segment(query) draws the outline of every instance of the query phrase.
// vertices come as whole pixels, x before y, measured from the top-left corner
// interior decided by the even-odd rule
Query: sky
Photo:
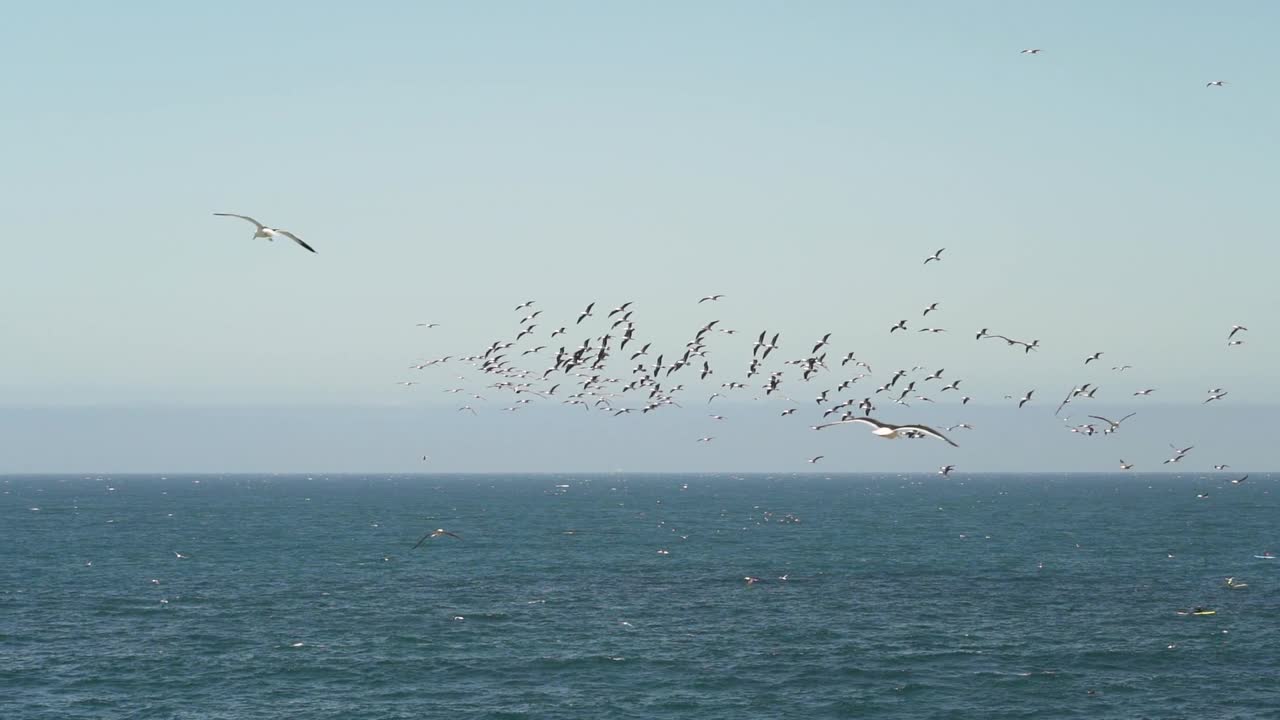
[[[639,335],[674,354],[710,319],[741,334],[714,339],[715,381],[743,380],[752,337],[764,328],[783,333],[787,358],[831,331],[833,356],[852,351],[872,365],[875,386],[897,367],[946,367],[974,398],[972,406],[888,408],[886,420],[953,423],[992,413],[954,462],[975,470],[1097,470],[1119,452],[1066,432],[1048,407],[1081,381],[1099,384],[1098,408],[1140,410],[1133,389],[1159,388],[1130,438],[1157,465],[1168,442],[1208,441],[1240,465],[1267,466],[1266,441],[1243,427],[1280,403],[1276,327],[1274,194],[1280,88],[1275,3],[778,2],[620,3],[591,2],[91,4],[52,1],[12,7],[0,31],[3,161],[0,165],[0,343],[0,472],[339,470],[794,470],[797,457],[827,453],[832,470],[920,471],[947,461],[950,448],[884,443],[856,432],[820,444],[775,423],[782,401],[730,398],[734,416],[714,426],[698,406],[714,383],[691,383],[686,407],[631,419],[543,406],[502,418],[507,399],[489,398],[481,416],[460,418],[452,387],[490,384],[463,363],[408,371],[417,359],[474,354],[515,334],[514,305],[535,298],[545,314],[538,341],[593,301],[605,310],[633,300]],[[252,227],[218,212],[242,212],[298,233],[320,252],[251,238]],[[939,335],[887,333],[899,318],[921,327],[920,309],[937,300]],[[972,339],[981,328],[1042,343],[1035,354]],[[818,389],[795,380],[787,390],[812,415]],[[1035,388],[1042,399],[1016,415],[1005,397]],[[1249,326],[1245,346],[1225,347],[1233,323]],[[569,341],[604,332],[603,312]],[[1220,404],[1200,406],[1211,387],[1232,391]],[[920,265],[942,246],[944,261]]]

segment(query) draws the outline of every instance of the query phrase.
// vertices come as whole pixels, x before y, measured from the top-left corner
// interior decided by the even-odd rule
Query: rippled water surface
[[[904,717],[1255,718],[1280,713],[1280,561],[1253,557],[1280,547],[1276,476],[1255,474],[1243,486],[1198,476],[839,476],[101,477],[0,477],[0,716],[9,720],[57,718],[615,718]],[[423,533],[438,527],[464,538],[441,537],[409,550]],[[1218,610],[1212,617],[1179,616],[1174,610],[1200,605]],[[1228,590],[1227,575],[1250,587]]]

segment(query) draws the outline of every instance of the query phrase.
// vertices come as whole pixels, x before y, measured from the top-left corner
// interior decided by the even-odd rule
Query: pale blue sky
[[[1159,386],[1164,401],[1198,403],[1207,387],[1229,387],[1233,404],[1280,404],[1276,359],[1275,224],[1280,6],[1270,2],[874,3],[273,3],[45,3],[10,8],[0,32],[2,115],[0,300],[0,406],[421,406],[425,423],[454,424],[453,372],[406,374],[414,358],[472,353],[511,333],[513,304],[535,297],[557,327],[594,299],[605,309],[634,299],[640,333],[674,351],[701,322],[718,317],[744,333],[723,346],[717,380],[729,380],[749,352],[745,333],[780,329],[793,349],[833,331],[833,353],[855,350],[883,376],[900,365],[946,366],[983,403],[1036,386],[1049,404],[1073,384],[1094,379],[1122,410],[1136,386]],[[213,211],[243,212],[300,233],[320,254],[250,239],[250,227]],[[889,337],[887,326],[935,300],[946,336]],[[971,338],[980,327],[1042,341],[1044,351],[1028,357]],[[57,456],[33,451],[10,467],[60,470]],[[1224,334],[1235,321],[1250,326],[1244,347],[1226,349]],[[264,445],[272,467],[309,464]],[[715,311],[691,303],[712,291],[730,296]],[[1093,350],[1106,351],[1101,374],[1079,364]],[[364,457],[371,467],[399,467],[379,450]],[[945,262],[922,269],[920,260],[945,245]],[[1105,372],[1120,361],[1137,367],[1120,379]],[[393,383],[410,377],[425,383],[407,391]],[[487,469],[462,459],[448,469]],[[591,467],[611,467],[605,449]],[[976,452],[970,464],[999,464]]]

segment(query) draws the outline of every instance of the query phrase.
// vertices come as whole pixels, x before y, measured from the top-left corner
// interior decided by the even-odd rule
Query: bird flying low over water
[[[231,213],[224,213],[218,212],[212,214],[218,216],[235,217],[245,220],[254,224],[256,228],[253,238],[263,237],[270,241],[275,239],[276,235],[281,235],[290,239],[305,249],[313,253],[317,253],[313,248],[296,235],[289,231],[276,228],[269,227],[261,223],[252,217]]]
[[[422,545],[426,540],[444,536],[448,536],[459,540],[463,539],[458,535],[441,528],[427,533],[414,545],[412,549],[415,549]]]
[[[942,440],[955,447],[959,446],[938,431],[927,426],[914,424],[906,425],[895,425],[879,421],[869,417],[859,417],[813,426],[813,430],[820,430],[828,427],[853,423],[864,424],[873,427],[872,434],[888,439],[892,439],[912,435],[922,435],[934,437]]]

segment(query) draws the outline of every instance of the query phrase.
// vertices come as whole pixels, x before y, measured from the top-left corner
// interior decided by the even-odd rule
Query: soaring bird
[[[927,258],[924,262],[926,264],[931,261],[941,261],[941,255],[945,248],[941,248],[932,255]]]
[[[726,296],[722,294],[711,295],[702,297],[698,302],[698,304],[708,301],[718,301]]]
[[[1228,82],[1223,80],[1217,80],[1206,83],[1206,87],[1223,87]]]
[[[818,430],[833,426],[854,423],[864,424],[873,427],[872,434],[887,439],[894,439],[911,435],[924,435],[938,438],[955,447],[959,446],[938,431],[927,426],[915,424],[907,425],[895,425],[882,422],[869,417],[857,417],[814,426],[813,429]]]
[[[437,529],[424,535],[411,549],[415,549],[422,545],[426,540],[444,536],[449,536],[459,540],[463,539],[458,535],[443,529]]]
[[[1020,408],[1028,402],[1030,401],[1034,392],[1034,388],[1033,390],[1028,391],[1024,397],[1019,400],[1018,407]]]
[[[1248,331],[1248,328],[1241,325],[1236,324],[1231,326],[1232,328],[1228,336],[1228,340],[1231,340],[1236,333],[1240,331]]]
[[[224,216],[240,218],[254,224],[256,228],[253,238],[265,238],[270,241],[274,240],[277,235],[282,235],[292,240],[305,249],[313,253],[317,253],[314,249],[300,238],[291,232],[281,229],[269,227],[261,223],[252,217],[231,213],[212,213],[216,216]]]
[[[1039,48],[1030,48],[1028,49],[1024,49],[1020,51],[1020,54],[1032,54],[1030,55],[1040,54],[1043,50]]]

